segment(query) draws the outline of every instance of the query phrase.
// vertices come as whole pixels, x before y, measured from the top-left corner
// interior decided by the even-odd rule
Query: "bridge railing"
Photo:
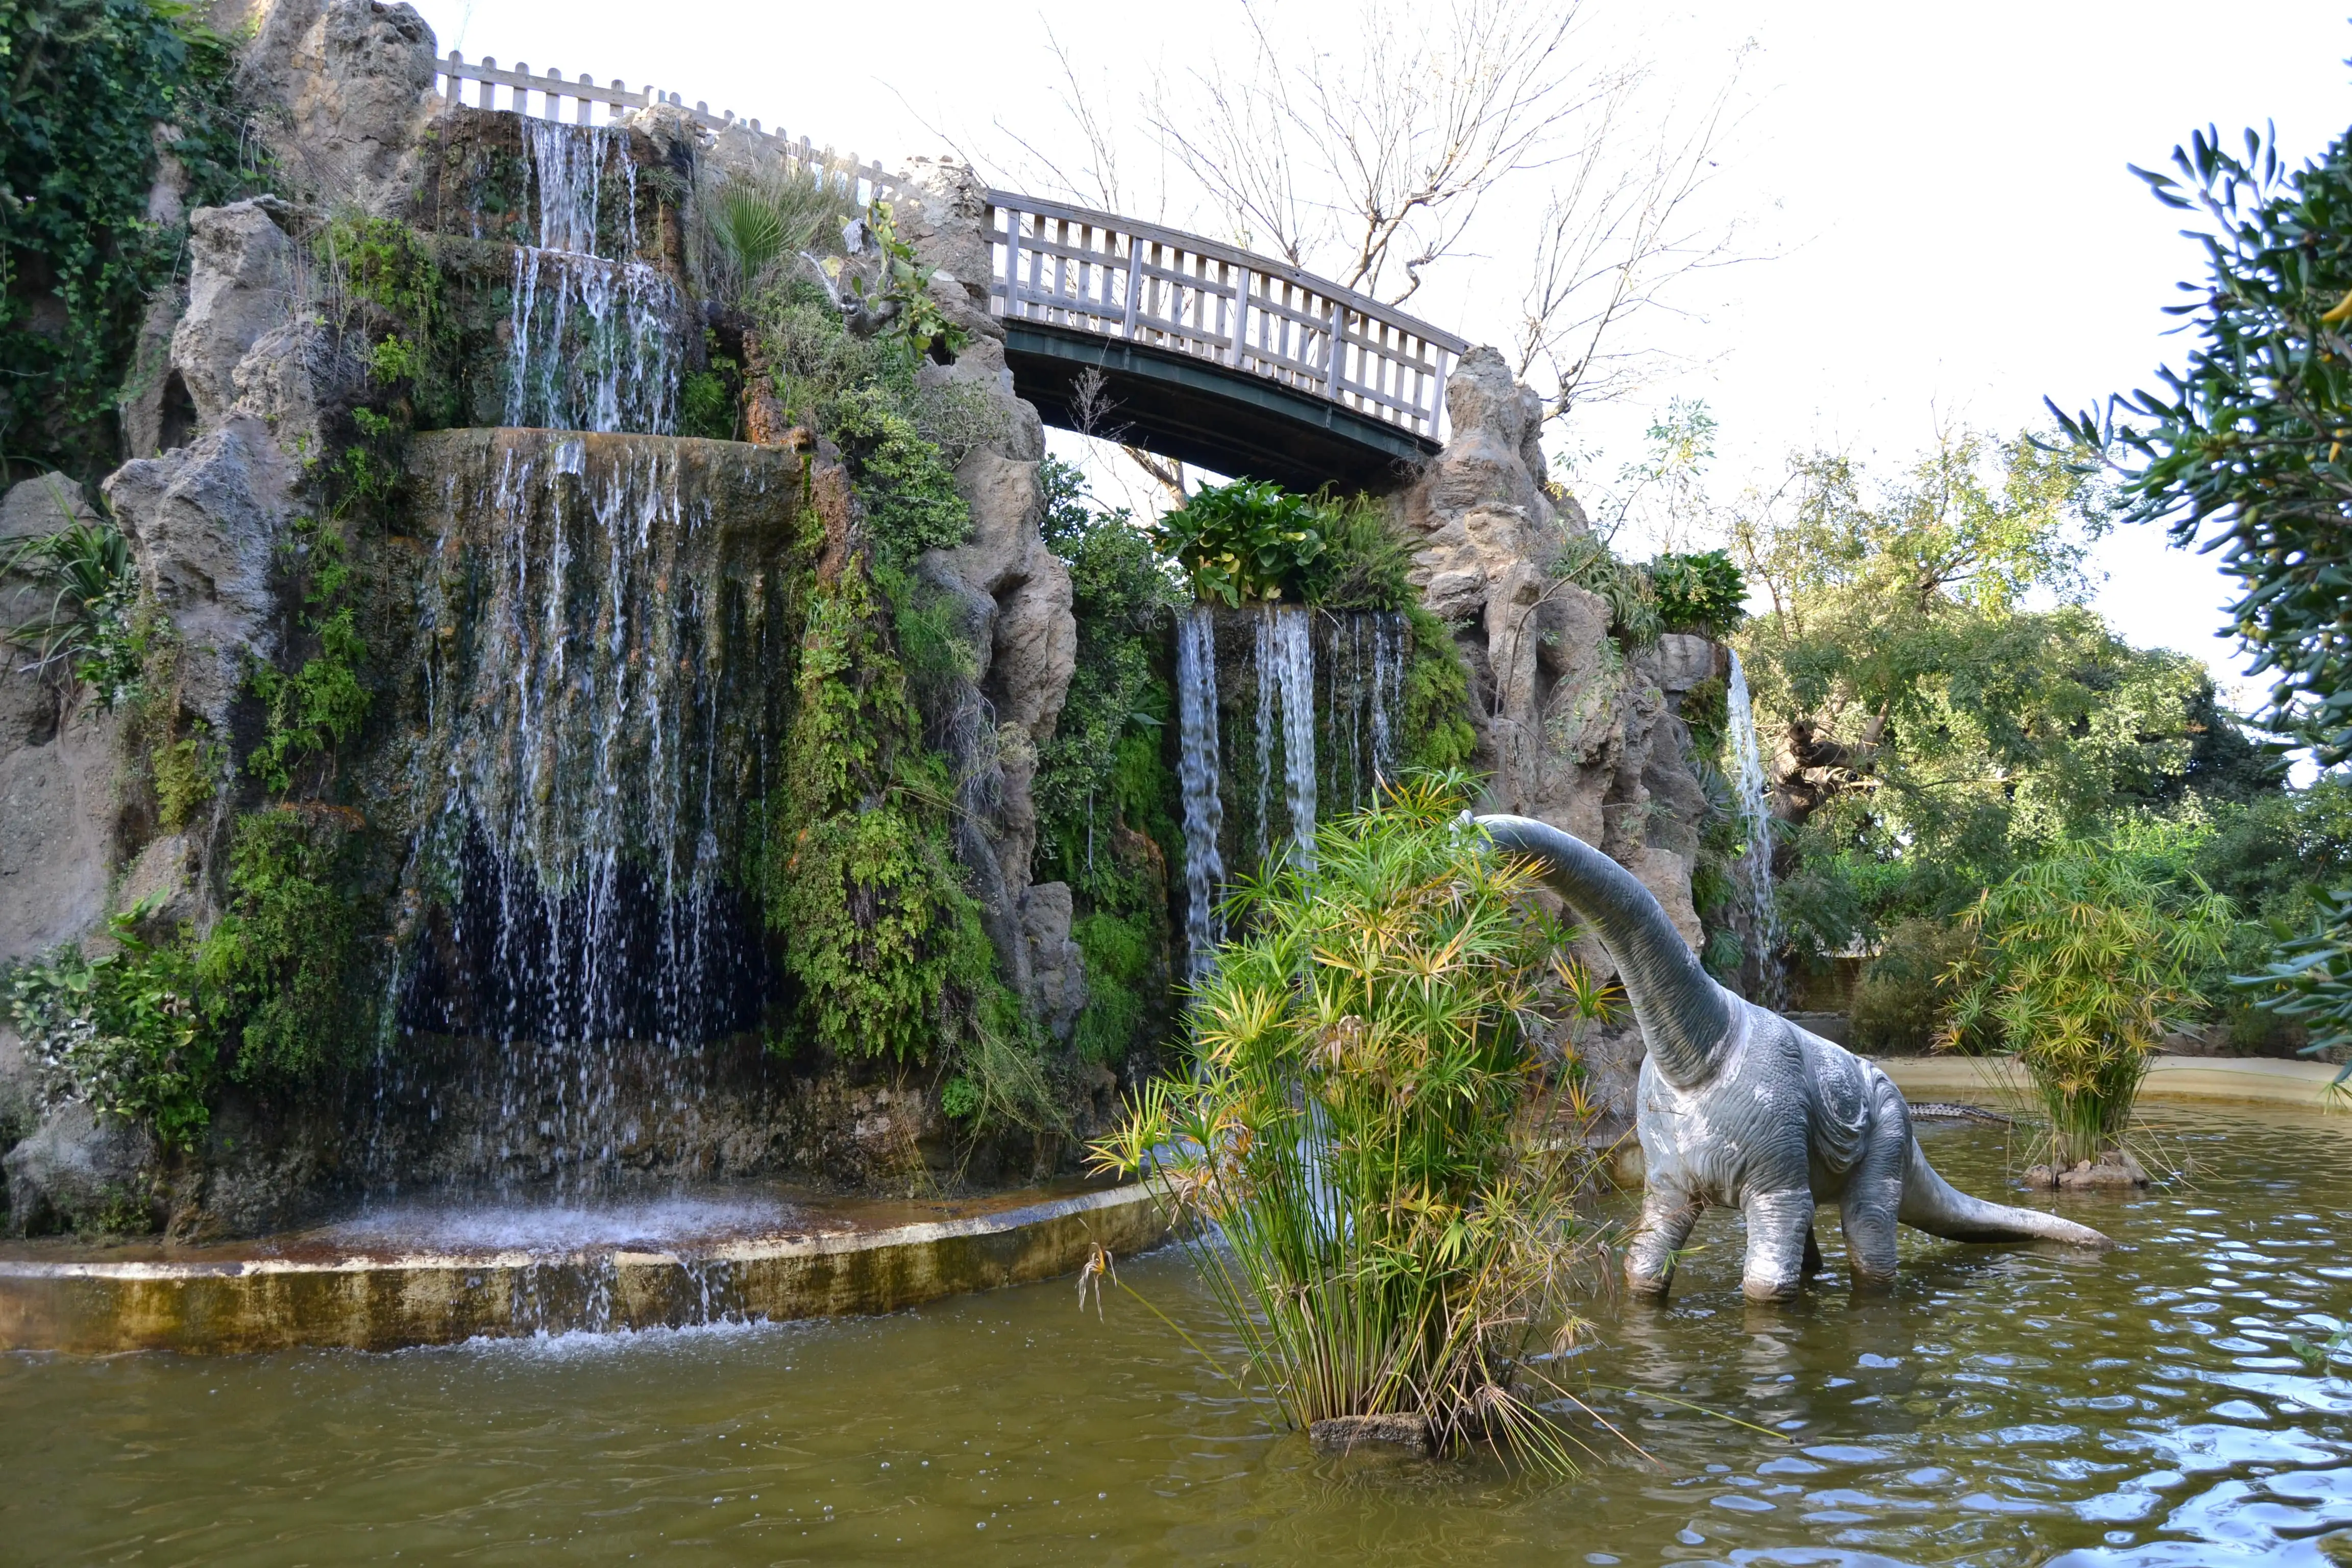
[[[1444,439],[1444,384],[1467,342],[1362,294],[1290,266],[1205,238],[1055,201],[991,190],[986,222],[992,247],[992,310],[1007,318],[1038,321],[1169,350],[1270,380],[1436,442]],[[860,203],[891,196],[905,177],[741,118],[656,88],[533,70],[524,62],[502,68],[493,57],[468,62],[455,49],[437,64],[436,92],[450,104],[462,103],[470,84],[478,107],[586,125],[615,123],[628,110],[667,102],[715,132],[734,129],[772,145],[791,167],[832,175]]]
[[[1444,384],[1453,364],[1468,346],[1465,341],[1360,294],[1283,263],[1197,237],[1074,205],[992,190],[986,222],[992,244],[992,310],[1006,318],[1037,321],[1166,349],[1266,378],[1438,442],[1444,438]]]
[[[902,182],[877,163],[862,163],[854,152],[838,155],[830,145],[819,149],[804,135],[793,142],[782,130],[765,131],[758,119],[740,120],[731,110],[711,111],[704,100],[687,106],[679,94],[647,86],[632,90],[618,78],[600,86],[589,74],[567,80],[559,68],[535,74],[525,62],[501,68],[493,57],[471,63],[455,49],[436,63],[436,94],[450,104],[462,103],[468,83],[475,87],[477,107],[555,121],[566,119],[582,125],[615,123],[626,111],[664,102],[678,108],[714,132],[732,127],[772,144],[794,169],[820,172],[842,179],[860,203],[888,196]]]

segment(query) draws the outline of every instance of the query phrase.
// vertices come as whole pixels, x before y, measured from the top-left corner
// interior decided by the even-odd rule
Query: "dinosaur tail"
[[[1990,1203],[1959,1192],[1941,1177],[1928,1163],[1916,1139],[1912,1139],[1898,1218],[1901,1223],[1948,1240],[1990,1242],[2044,1239],[2105,1251],[2115,1245],[2110,1238],[2095,1229],[2040,1210]]]

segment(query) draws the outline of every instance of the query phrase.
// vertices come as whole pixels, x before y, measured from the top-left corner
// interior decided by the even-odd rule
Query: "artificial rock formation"
[[[1029,885],[1037,830],[1032,791],[1038,749],[1052,737],[1075,669],[1076,637],[1069,571],[1042,541],[1037,472],[1045,449],[1035,407],[1013,395],[1003,348],[1004,330],[987,310],[989,267],[982,188],[971,169],[953,163],[918,161],[909,186],[892,203],[899,232],[933,273],[932,296],[967,341],[950,364],[925,366],[927,383],[961,382],[982,389],[1001,413],[1000,435],[966,456],[954,477],[973,521],[965,544],[926,553],[918,568],[926,582],[950,603],[973,669],[971,690],[946,726],[961,778],[965,824],[959,831],[959,852],[974,877],[991,937],[1004,970],[1049,1032],[1066,1040],[1085,997],[1082,960],[1070,934],[1072,898],[1062,884]]]
[[[1417,546],[1413,580],[1428,610],[1452,625],[1471,676],[1471,718],[1477,735],[1476,768],[1487,774],[1490,809],[1543,821],[1600,847],[1654,896],[1683,941],[1696,951],[1705,941],[1690,891],[1706,802],[1692,766],[1689,733],[1675,708],[1683,693],[1717,672],[1717,649],[1704,638],[1672,635],[1628,658],[1611,638],[1609,604],[1552,571],[1569,537],[1590,528],[1574,499],[1548,487],[1540,448],[1541,399],[1515,380],[1499,353],[1483,347],[1466,353],[1446,385],[1450,441],[1401,498],[1401,514]],[[1582,1046],[1604,1104],[1627,1118],[1643,1046],[1633,1029],[1600,1030]]]

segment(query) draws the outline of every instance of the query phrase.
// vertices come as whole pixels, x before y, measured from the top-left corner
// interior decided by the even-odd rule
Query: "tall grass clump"
[[[1468,791],[1459,775],[1418,778],[1387,793],[1372,809],[1320,826],[1313,868],[1283,867],[1230,899],[1234,940],[1193,999],[1195,1058],[1190,1077],[1155,1081],[1134,1103],[1123,1127],[1094,1147],[1100,1166],[1145,1177],[1173,1207],[1209,1286],[1288,1421],[1303,1430],[1332,1417],[1418,1416],[1434,1447],[1486,1438],[1524,1464],[1565,1472],[1580,1441],[1542,1405],[1566,1394],[1538,1369],[1580,1326],[1571,1302],[1601,1243],[1574,1204],[1593,1176],[1581,1140],[1559,1124],[1563,1109],[1580,1108],[1572,1051],[1548,1068],[1542,1043],[1554,1019],[1602,1013],[1601,994],[1565,951],[1567,932],[1538,901],[1534,871],[1505,862],[1461,814]]]
[[[2118,1142],[2152,1057],[2168,1030],[2204,1002],[2193,977],[2221,957],[2232,921],[2231,904],[2192,877],[2188,887],[2153,877],[2104,845],[2078,844],[2022,868],[1982,894],[1962,921],[1971,945],[1946,972],[1945,984],[1956,998],[1936,1043],[1948,1050],[1979,1031],[1989,1031],[2023,1067],[2049,1116],[2054,1152],[2061,1165],[2091,1159]]]

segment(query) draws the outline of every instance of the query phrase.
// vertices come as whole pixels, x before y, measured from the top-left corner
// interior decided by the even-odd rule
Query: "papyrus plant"
[[[2115,1143],[2126,1125],[2150,1057],[2170,1027],[2204,1002],[2191,977],[2219,959],[2231,921],[2231,905],[2199,881],[2187,888],[2146,876],[2130,860],[2098,845],[2075,845],[2021,868],[1984,892],[1962,920],[1974,942],[1943,977],[1956,999],[1937,1041],[1941,1049],[1989,1029],[2022,1066],[2049,1114],[2056,1157],[2063,1164],[2090,1158]]]
[[[1312,871],[1290,865],[1232,896],[1229,942],[1194,999],[1195,1058],[1188,1074],[1154,1082],[1095,1153],[1102,1166],[1146,1177],[1190,1223],[1188,1247],[1285,1415],[1301,1429],[1329,1416],[1419,1415],[1440,1445],[1487,1436],[1527,1463],[1567,1470],[1578,1440],[1542,1405],[1566,1395],[1539,1372],[1541,1352],[1577,1327],[1572,1300],[1601,1239],[1574,1205],[1593,1172],[1576,1125],[1581,1108],[1573,1051],[1548,1058],[1542,1042],[1566,1019],[1601,1016],[1609,998],[1573,959],[1527,867],[1505,863],[1465,816],[1458,778],[1406,784],[1365,812],[1320,826]]]

